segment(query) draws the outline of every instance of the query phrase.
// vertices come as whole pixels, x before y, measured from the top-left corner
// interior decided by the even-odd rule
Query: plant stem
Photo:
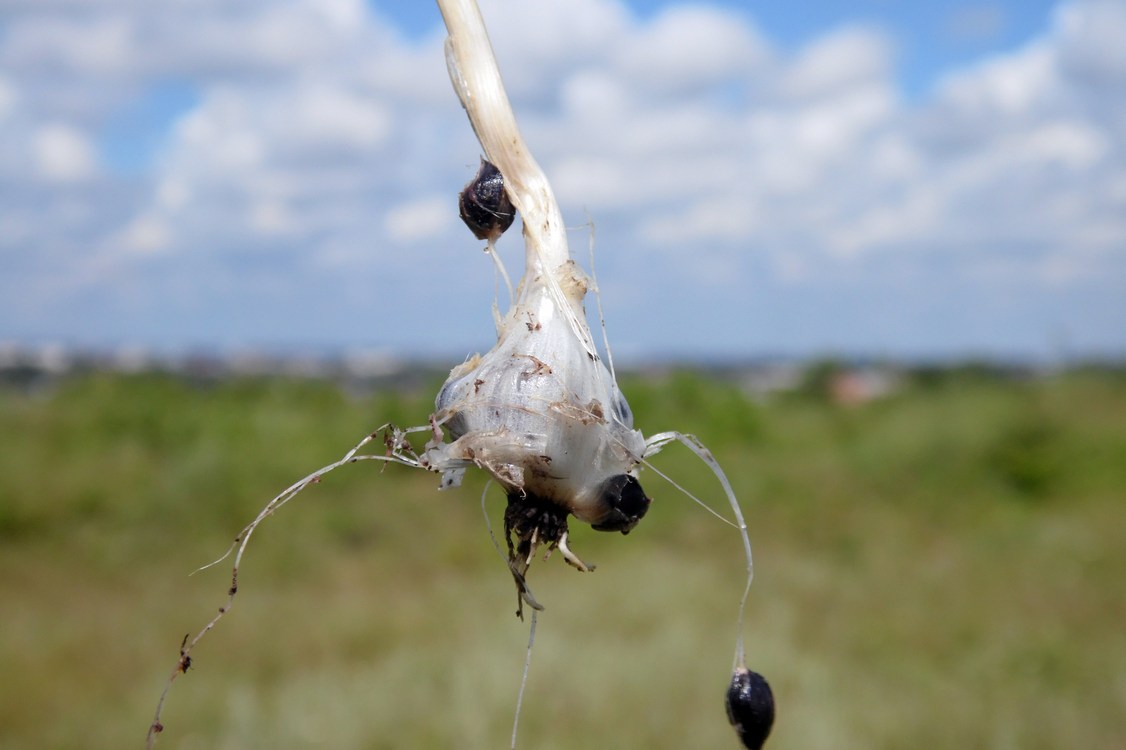
[[[451,80],[488,160],[497,167],[504,179],[506,192],[523,219],[528,276],[552,271],[570,259],[562,216],[549,183],[527,147],[519,131],[476,0],[437,0],[447,28],[446,57]]]

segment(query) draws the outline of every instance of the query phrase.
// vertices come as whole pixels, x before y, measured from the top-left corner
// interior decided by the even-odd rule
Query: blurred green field
[[[851,408],[833,405],[814,388],[759,404],[733,386],[688,374],[624,384],[641,429],[694,431],[714,450],[743,501],[757,557],[747,628],[750,665],[772,681],[780,713],[768,748],[1118,749],[1126,741],[1126,376],[1105,372],[1077,372],[1015,382],[966,370],[915,378],[892,397]],[[33,392],[0,388],[0,748],[139,748],[184,633],[195,632],[225,600],[229,566],[187,575],[219,554],[268,498],[298,477],[335,459],[376,425],[424,421],[433,391],[351,397],[330,383],[289,380],[233,380],[195,386],[169,376],[88,375]],[[328,476],[260,528],[245,558],[235,609],[196,649],[194,667],[169,693],[160,748],[507,748],[528,627],[514,617],[514,585],[489,540],[480,507],[481,478],[439,494],[436,476],[372,463],[349,466]],[[520,733],[523,748],[736,748],[721,700],[729,675],[742,566],[737,534],[681,497],[651,471],[641,479],[655,500],[650,514],[629,537],[573,527],[572,547],[599,570],[581,575],[556,558],[532,566],[531,585],[547,608],[541,617]],[[674,446],[655,465],[723,507],[716,486],[691,454]],[[488,501],[496,520],[504,503],[498,491]]]

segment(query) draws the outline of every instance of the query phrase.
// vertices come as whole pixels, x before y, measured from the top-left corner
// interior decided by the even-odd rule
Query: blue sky
[[[596,226],[596,262],[610,336],[619,356],[754,357],[758,356],[1031,357],[1126,355],[1126,2],[1114,1],[955,3],[850,2],[693,4],[650,0],[483,0],[482,5],[525,137],[556,188],[579,262],[587,264],[588,219]],[[456,193],[473,174],[479,150],[445,75],[439,13],[432,3],[349,0],[0,0],[0,343],[65,345],[89,348],[367,350],[456,358],[491,345],[492,267],[456,216]],[[522,262],[517,231],[500,243],[511,272]]]

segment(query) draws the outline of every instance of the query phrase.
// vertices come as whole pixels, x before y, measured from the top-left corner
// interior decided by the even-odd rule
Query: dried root
[[[164,687],[146,737],[146,747],[151,749],[155,745],[156,736],[165,729],[161,721],[162,710],[169,691],[177,678],[188,671],[192,663],[191,653],[204,636],[209,632],[230,612],[239,589],[238,580],[242,558],[251,537],[261,523],[310,485],[319,483],[323,476],[342,466],[363,461],[377,461],[400,464],[417,468],[421,466],[407,438],[407,434],[430,428],[399,429],[391,425],[384,425],[366,436],[340,459],[306,476],[275,496],[235,538],[228,550],[218,559],[199,568],[197,572],[213,567],[234,555],[231,579],[225,602],[214,616],[192,637],[185,635],[180,647],[177,662]],[[364,447],[379,439],[387,451],[383,455],[359,453]]]

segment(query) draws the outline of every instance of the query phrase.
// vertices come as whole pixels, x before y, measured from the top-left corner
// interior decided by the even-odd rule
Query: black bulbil
[[[760,750],[770,733],[775,717],[775,707],[771,688],[763,676],[744,667],[736,668],[726,695],[726,708],[729,719],[745,748],[749,750]]]
[[[619,531],[623,534],[628,534],[648,511],[651,501],[645,494],[639,482],[634,476],[627,474],[619,474],[611,477],[604,482],[601,489],[603,502],[608,509],[601,521],[592,524],[593,529],[601,531]]]
[[[503,177],[497,168],[483,158],[477,176],[460,192],[459,201],[460,217],[478,239],[494,242],[511,226],[515,217],[515,210],[505,191]]]

